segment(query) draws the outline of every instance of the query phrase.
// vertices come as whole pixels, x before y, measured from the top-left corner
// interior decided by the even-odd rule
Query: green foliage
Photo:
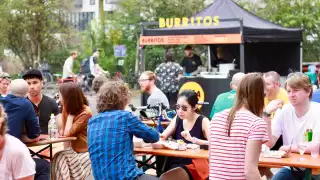
[[[126,45],[127,51],[127,56],[124,58],[125,60],[124,68],[128,74],[129,70],[135,69],[135,64],[137,57],[137,41],[139,41],[141,27],[140,26],[140,22],[151,22],[156,21],[161,17],[182,17],[189,16],[198,12],[204,8],[204,0],[170,0],[172,1],[164,0],[124,0],[120,1],[120,8],[112,14],[107,14],[106,17],[105,25],[108,30],[105,43],[104,50],[108,58],[101,64],[108,69],[112,67],[116,67],[116,62],[117,62],[113,56],[113,46],[121,44]],[[164,53],[168,47],[162,46],[147,46],[145,52],[146,70],[154,70],[156,66],[163,61]],[[180,46],[176,46],[178,50]]]
[[[256,4],[241,0],[238,0],[243,7],[249,11],[273,22],[274,23],[279,24],[286,27],[291,27],[300,28],[304,29],[303,36],[304,40],[303,51],[303,57],[304,61],[320,61],[320,33],[319,29],[320,25],[320,1],[316,0],[271,0],[265,1],[264,5],[256,3]]]
[[[62,47],[66,47],[65,39],[68,39],[68,35],[70,31],[69,25],[64,20],[65,11],[68,3],[70,0],[41,1],[37,0],[5,0],[0,6],[0,34],[1,44],[7,48],[10,49],[20,58],[24,68],[35,67],[37,60],[41,62],[45,59],[49,59],[50,55],[52,51],[59,51]]]

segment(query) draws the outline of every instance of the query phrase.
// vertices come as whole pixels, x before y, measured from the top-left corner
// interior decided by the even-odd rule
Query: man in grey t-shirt
[[[147,104],[153,106],[160,104],[158,103],[164,103],[162,104],[168,108],[169,108],[169,102],[167,98],[163,92],[158,88],[156,87],[155,83],[156,79],[156,75],[152,72],[150,71],[147,71],[143,72],[138,80],[142,91],[150,94],[149,98],[147,100]]]

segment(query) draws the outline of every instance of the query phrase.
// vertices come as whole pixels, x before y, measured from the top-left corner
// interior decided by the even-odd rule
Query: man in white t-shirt
[[[307,76],[302,73],[293,73],[289,75],[285,83],[285,87],[288,93],[290,104],[284,105],[282,108],[283,101],[279,100],[275,100],[270,103],[266,108],[264,115],[268,128],[268,133],[270,141],[267,144],[271,149],[277,141],[282,134],[283,140],[283,145],[279,150],[289,151],[291,145],[291,152],[295,153],[299,153],[298,146],[297,148],[298,143],[303,142],[304,133],[308,129],[312,129],[313,133],[312,140],[320,140],[320,129],[315,127],[320,127],[319,117],[320,117],[320,103],[311,102],[312,92],[312,85],[310,80]],[[294,179],[295,177],[299,179],[303,179],[304,171],[292,171],[288,168],[282,168],[273,178],[273,180],[279,180]],[[274,118],[271,120],[270,115],[277,110]],[[310,154],[310,150],[309,146],[305,152],[306,153]]]
[[[72,55],[68,58],[66,60],[63,67],[63,74],[62,78],[64,79],[69,77],[73,77],[74,75],[72,70],[73,68],[73,63],[76,58],[77,58],[77,53],[78,52],[74,51],[70,54]]]
[[[27,147],[18,139],[8,134],[7,133],[7,122],[4,115],[2,108],[1,107],[0,120],[0,180],[33,180],[36,172],[35,169],[35,163],[31,156],[29,151]]]

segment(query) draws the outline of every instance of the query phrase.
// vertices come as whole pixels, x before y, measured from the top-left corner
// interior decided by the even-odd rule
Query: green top
[[[220,94],[216,99],[212,108],[211,114],[210,115],[210,119],[212,119],[215,113],[216,113],[220,112],[226,109],[232,108],[232,107],[234,104],[236,96],[236,90],[231,90],[231,91],[224,93]]]

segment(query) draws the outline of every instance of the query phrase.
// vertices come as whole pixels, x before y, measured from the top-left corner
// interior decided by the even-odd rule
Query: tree
[[[303,61],[320,61],[320,29],[319,31],[320,23],[320,1],[314,0],[264,0],[266,1],[260,0],[265,3],[254,3],[242,0],[237,0],[243,7],[249,11],[274,23],[287,27],[301,28],[304,29],[303,34],[304,43],[303,46]]]
[[[70,29],[65,17],[66,17],[67,8],[69,4],[70,0],[4,0],[3,4],[0,5],[0,21],[1,25],[0,30],[2,42],[3,46],[12,50],[15,55],[19,57],[24,67],[25,68],[34,67],[48,57],[48,54],[55,49],[65,45],[65,40],[68,36]]]
[[[121,38],[118,42],[127,45],[127,54],[126,61],[125,65],[127,69],[137,68],[140,62],[139,51],[139,40],[141,28],[140,23],[143,22],[152,22],[157,21],[161,17],[165,18],[168,17],[181,17],[190,16],[198,12],[204,8],[204,4],[205,0],[170,0],[172,1],[164,0],[122,0],[119,5],[120,7],[118,11],[111,15],[109,15],[106,22],[106,26],[115,31],[121,32]],[[164,46],[150,46],[146,52],[145,50],[145,59],[147,59],[148,63],[146,63],[146,69],[153,70],[158,63],[162,60],[164,51]],[[108,38],[112,38],[113,36],[109,34]]]

